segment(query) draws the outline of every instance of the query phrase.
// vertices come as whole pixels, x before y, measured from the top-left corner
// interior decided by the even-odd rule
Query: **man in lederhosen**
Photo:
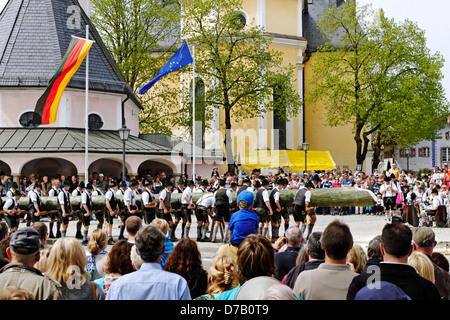
[[[280,216],[279,221],[279,225],[281,225],[281,217],[283,218],[284,222],[284,230],[286,231],[289,227],[290,218],[289,215],[289,211],[287,207],[282,207],[280,212],[279,213]],[[279,180],[279,182],[278,186],[279,190],[286,190],[287,187],[289,183],[287,179],[285,178],[283,178]],[[278,195],[278,201],[280,204],[279,193]]]
[[[193,209],[195,209],[195,205],[192,201],[192,193],[195,185],[194,181],[191,180],[187,182],[187,186],[182,194],[181,205],[182,230],[182,237],[190,238],[189,237],[190,226],[192,222],[192,217]]]
[[[21,198],[21,194],[20,190],[15,190],[13,194],[13,197],[11,197],[6,201],[5,202],[3,206],[4,215],[7,223],[10,229],[10,233],[17,231],[19,224],[20,220],[19,219],[21,211],[19,207],[18,202]]]
[[[85,186],[83,181],[79,182],[72,182],[72,187],[75,187],[72,192],[72,197],[81,197],[83,193]],[[80,220],[80,215],[78,211],[77,218],[76,229],[76,233],[75,237],[78,239],[83,239],[83,236],[81,232],[82,227],[83,223],[81,218]]]
[[[269,196],[269,200],[273,213],[270,217],[272,230],[271,242],[274,243],[279,237],[279,230],[281,219],[281,214],[282,208],[279,199],[279,185],[281,180],[282,179],[278,178],[274,181],[273,186],[273,188]]]
[[[60,228],[61,226],[61,222],[57,214],[57,212],[52,212],[51,214],[50,212],[49,233],[49,238],[55,238],[55,236],[53,233],[53,228],[55,220],[57,221],[56,232],[56,238],[60,238],[61,236]],[[61,192],[59,180],[56,179],[52,181],[52,186],[48,192],[48,197],[58,197],[59,193]]]
[[[196,203],[195,212],[196,217],[197,221],[197,242],[208,242],[211,240],[206,237],[209,227],[209,217],[212,216],[211,210],[214,204],[215,199],[213,194],[205,192]]]
[[[79,221],[84,227],[83,231],[82,240],[83,238],[82,245],[87,245],[88,241],[88,233],[93,207],[92,196],[92,192],[93,188],[92,184],[88,183],[84,191],[81,196],[80,209],[78,213],[78,217]]]
[[[175,230],[174,225],[171,214],[173,211],[171,201],[171,195],[172,183],[166,180],[165,187],[159,194],[159,218],[165,219],[169,225],[169,235],[171,242],[175,242],[179,240],[175,237]]]
[[[273,213],[273,209],[270,203],[270,201],[268,189],[270,184],[267,179],[263,179],[261,184],[261,188],[256,192],[255,200],[254,209],[258,217],[259,223],[259,233],[265,237],[269,236],[268,235],[268,230],[269,222]]]
[[[119,205],[116,196],[118,185],[116,181],[112,181],[108,190],[105,195],[105,202],[104,217],[106,224],[107,222],[106,232],[108,236],[108,245],[112,245],[115,243],[113,239],[112,234],[113,220],[115,215],[119,213]]]
[[[306,181],[304,187],[298,190],[294,198],[293,205],[293,213],[295,224],[300,227],[302,232],[304,233],[308,222],[307,220],[309,215],[308,234],[308,238],[310,234],[311,234],[316,220],[315,209],[314,207],[309,207],[311,199],[311,190],[313,187],[313,183],[310,181]]]
[[[227,231],[230,218],[230,206],[232,202],[232,196],[230,190],[226,189],[226,183],[224,179],[219,180],[219,188],[214,194],[215,199],[214,203],[215,219],[215,224],[213,227],[211,242],[215,242],[217,233],[221,223],[223,221],[225,225],[225,231]],[[225,244],[228,236],[228,232],[225,232],[224,239],[221,239]]]
[[[183,237],[184,233],[184,231],[185,223],[183,219],[183,215],[181,211],[181,207],[178,209],[173,209],[172,213],[175,219],[174,218],[173,227],[173,234],[175,235],[176,230],[180,220],[183,220],[184,224],[182,224],[182,232],[181,237]],[[181,194],[181,198],[184,191],[187,187],[187,181],[182,180],[184,179],[179,179],[177,183],[177,187],[173,186],[171,192],[172,195],[177,194]]]
[[[57,214],[62,224],[61,237],[66,237],[68,227],[69,223],[69,219],[72,215],[73,211],[71,202],[70,197],[69,188],[70,190],[70,182],[66,180],[63,183],[63,188],[59,194],[57,201]]]
[[[98,221],[97,228],[97,229],[101,229],[103,228],[104,220],[104,210],[97,210],[92,213],[93,219],[95,219]],[[93,189],[91,193],[92,196],[104,196],[104,186],[102,182],[96,182],[98,183],[94,186],[93,184]]]
[[[129,188],[125,190],[123,201],[124,205],[124,210],[122,214],[120,215],[121,221],[119,240],[124,239],[125,223],[126,219],[132,215],[138,215],[139,211],[139,210],[136,205],[135,195],[136,195],[135,191],[139,186],[139,184],[137,180],[134,179],[130,181]]]
[[[382,195],[384,206],[384,211],[387,219],[390,221],[392,217],[392,212],[396,212],[396,199],[398,191],[396,184],[392,182],[390,177],[385,177],[384,180],[384,184],[380,186],[380,192]]]
[[[145,224],[150,224],[156,217],[156,212],[157,204],[151,190],[153,183],[151,180],[145,180],[144,183],[144,187],[143,191],[141,195],[141,208],[142,214],[144,221]]]
[[[41,199],[42,193],[41,195],[42,185],[38,182],[36,182],[32,191],[31,189],[28,196],[29,198],[29,213],[27,219],[30,219],[30,223],[34,223],[35,222],[40,221],[40,217],[43,206]]]

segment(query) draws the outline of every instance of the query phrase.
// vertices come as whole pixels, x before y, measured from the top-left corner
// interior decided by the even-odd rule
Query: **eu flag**
[[[139,89],[139,94],[144,94],[159,80],[165,75],[174,71],[176,71],[189,64],[193,62],[193,59],[188,45],[186,41],[185,41],[178,51],[174,54],[170,60],[162,67],[158,73],[155,78],[150,81]]]

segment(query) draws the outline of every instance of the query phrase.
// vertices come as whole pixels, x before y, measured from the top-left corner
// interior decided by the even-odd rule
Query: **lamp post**
[[[123,155],[122,170],[122,181],[125,181],[125,151],[126,141],[128,140],[129,134],[131,130],[124,125],[123,127],[118,129],[120,138],[122,140],[123,144],[123,152],[122,157]]]
[[[409,173],[409,157],[411,154],[411,148],[409,147],[405,147],[404,150],[404,152],[407,158],[407,170]]]
[[[304,150],[305,154],[305,171],[304,171],[306,174],[307,170],[307,152],[309,149],[309,143],[305,142],[302,145],[302,149]]]

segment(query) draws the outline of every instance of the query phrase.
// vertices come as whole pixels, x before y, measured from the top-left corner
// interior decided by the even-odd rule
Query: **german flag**
[[[35,113],[40,116],[35,117],[34,124],[39,125],[47,125],[55,122],[58,108],[61,97],[67,85],[87,55],[93,43],[93,41],[88,40],[75,37],[72,37],[70,44],[55,74],[51,80],[49,85],[43,95],[38,99],[35,109]]]

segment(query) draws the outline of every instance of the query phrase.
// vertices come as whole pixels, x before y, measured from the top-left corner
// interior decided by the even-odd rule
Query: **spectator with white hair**
[[[286,274],[294,267],[296,266],[296,260],[299,252],[303,245],[303,234],[300,228],[296,226],[290,226],[285,232],[285,237],[282,237],[277,240],[274,245],[275,253],[275,261],[277,268],[277,273],[275,276],[275,278],[281,281]],[[279,251],[283,246],[286,242],[286,249],[281,252]]]
[[[274,284],[268,288],[263,291],[261,295],[260,300],[299,300],[301,299],[298,294],[295,293],[291,288],[286,285],[282,284]]]

